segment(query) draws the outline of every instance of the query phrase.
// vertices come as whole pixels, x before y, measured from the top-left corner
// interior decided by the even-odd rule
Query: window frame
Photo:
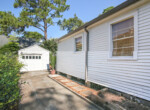
[[[74,52],[79,53],[77,52],[82,52],[83,50],[83,35],[81,34],[79,35],[74,37]],[[76,38],[80,38],[81,36],[82,40],[82,50],[80,51],[76,51]]]
[[[135,12],[128,14],[117,19],[116,19],[109,23],[109,52],[108,59],[111,60],[137,60],[138,43],[138,11],[136,10]],[[133,56],[114,56],[112,55],[113,51],[113,46],[112,31],[112,25],[129,19],[132,18],[133,18],[134,22],[134,27],[133,25],[134,29],[134,47]]]

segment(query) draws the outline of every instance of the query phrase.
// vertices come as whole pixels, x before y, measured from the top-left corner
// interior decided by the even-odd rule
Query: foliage
[[[54,19],[56,22],[56,18],[61,18],[63,15],[61,13],[69,9],[69,5],[66,4],[66,0],[15,0],[14,7],[17,8],[19,7],[22,8],[22,11],[20,15],[24,22],[25,20],[26,22],[26,26],[34,26],[34,27],[39,29],[43,32],[44,32],[45,39],[47,39],[47,28],[52,25],[54,25]]]
[[[19,97],[20,99],[19,91],[18,82],[20,77],[19,72],[20,69],[23,65],[20,63],[19,62],[17,56],[11,55],[13,54],[8,54],[6,55],[0,54],[0,110],[14,110],[16,107],[18,103]]]
[[[82,20],[79,19],[76,15],[75,13],[74,18],[64,19],[63,21],[59,21],[58,24],[59,25],[60,25],[62,30],[68,30],[66,31],[70,32],[78,28],[84,24]]]
[[[42,37],[43,39],[43,35],[39,34],[41,33],[35,32],[24,32],[24,37],[29,38],[36,39],[34,40],[39,41]]]
[[[0,54],[5,54],[12,53],[17,54],[17,53],[19,49],[19,44],[15,42],[9,42],[9,43],[4,45],[4,46],[0,48]]]
[[[6,12],[0,11],[0,34],[3,34],[8,36],[12,31],[19,32],[17,33],[24,31],[24,24],[21,20],[20,18],[16,18],[11,12]]]
[[[102,14],[103,12],[103,14],[109,11],[115,7],[113,6],[111,6],[103,10]]]
[[[19,39],[18,38],[19,36],[14,32],[10,35],[9,36],[9,41],[12,42],[18,42]]]
[[[50,53],[50,66],[51,64],[53,71],[55,69],[56,63],[56,55],[55,55],[52,53]]]
[[[52,39],[44,41],[42,45],[41,46],[46,49],[53,53],[54,54],[56,54],[57,48],[57,39]]]

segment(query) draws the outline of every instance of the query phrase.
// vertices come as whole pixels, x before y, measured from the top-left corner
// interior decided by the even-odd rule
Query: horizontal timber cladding
[[[83,79],[85,79],[85,53],[84,49],[85,45],[85,33],[83,32],[84,33],[80,33],[71,37],[60,42],[59,42],[58,46],[57,59],[57,71],[77,77]],[[79,37],[82,36],[82,51],[75,52],[75,38]]]
[[[85,52],[76,53],[67,51],[65,52],[60,51],[58,52],[57,53],[57,71],[65,73],[70,75],[73,76],[83,79],[85,78]]]
[[[138,45],[137,60],[113,60],[109,59],[108,55],[109,53],[109,32],[110,34],[109,28],[109,24],[108,22],[101,24],[100,25],[90,29],[89,31],[90,35],[89,42],[88,63],[88,80],[95,83],[114,89],[123,92],[142,98],[150,101],[150,3],[147,4],[137,9],[136,10],[138,14],[137,18],[138,20]]]

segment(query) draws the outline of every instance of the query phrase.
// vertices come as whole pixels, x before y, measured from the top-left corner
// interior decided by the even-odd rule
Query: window
[[[33,57],[29,56],[29,60],[30,59]]]
[[[131,18],[126,20],[112,25],[112,37],[113,47],[112,56],[133,56],[134,48],[134,20],[135,19]]]
[[[28,59],[28,56],[26,56],[26,59]]]
[[[25,56],[22,56],[22,59],[25,59]]]
[[[75,48],[76,46],[75,51],[82,51],[82,37],[77,37],[79,38],[75,38]]]
[[[35,56],[33,56],[33,59],[35,59]]]
[[[38,56],[36,56],[36,59],[38,59]]]
[[[39,56],[39,59],[41,59],[41,56]]]

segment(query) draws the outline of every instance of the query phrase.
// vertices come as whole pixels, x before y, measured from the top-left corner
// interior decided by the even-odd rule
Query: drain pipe
[[[88,32],[87,27],[83,28],[85,29],[86,35],[86,42],[85,55],[85,85],[88,86],[88,82],[87,84],[88,80],[87,81],[88,77],[87,79],[88,76],[88,58],[89,44],[89,30]]]

